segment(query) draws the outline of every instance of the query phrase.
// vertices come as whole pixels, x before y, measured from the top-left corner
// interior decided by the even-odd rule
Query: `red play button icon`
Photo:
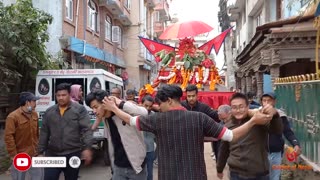
[[[31,166],[31,158],[28,154],[24,153],[20,153],[16,155],[13,160],[13,164],[15,168],[19,171],[27,171]]]

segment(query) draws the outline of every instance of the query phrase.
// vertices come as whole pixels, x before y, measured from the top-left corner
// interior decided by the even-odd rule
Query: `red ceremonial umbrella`
[[[199,34],[204,34],[202,33],[210,32],[214,28],[201,21],[187,21],[189,22],[177,23],[172,25],[166,28],[159,38],[162,39],[171,39],[182,38],[191,36],[195,36]]]

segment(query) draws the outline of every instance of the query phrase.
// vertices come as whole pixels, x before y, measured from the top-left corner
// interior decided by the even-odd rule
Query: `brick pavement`
[[[206,161],[207,176],[208,180],[218,180],[219,178],[217,177],[216,170],[216,165],[215,160],[212,159],[211,154],[212,153],[211,144],[209,143],[205,143],[204,149],[205,163]],[[223,180],[229,180],[228,175],[228,168],[225,168],[224,172],[224,176]],[[155,167],[154,170],[154,180],[158,180],[157,175],[157,167]]]
[[[110,178],[110,168],[103,165],[103,161],[101,159],[101,163],[100,161],[94,163],[94,165],[87,167],[83,168],[80,172],[80,177],[82,177],[78,179],[89,179],[93,180],[108,179]],[[215,162],[210,155],[211,155],[211,147],[210,143],[205,143],[205,148],[204,153],[207,170],[207,174],[208,180],[216,180],[218,179],[216,175]],[[0,179],[3,180],[7,180],[11,179],[9,175],[1,174],[0,172]],[[158,180],[157,175],[158,170],[156,166],[154,169],[154,180]],[[225,178],[224,176],[223,180],[229,180],[228,175],[227,169],[225,169],[224,174]],[[60,180],[64,179],[62,175],[61,176]]]
[[[212,152],[211,144],[209,143],[205,143],[205,148],[204,153],[206,165],[207,170],[207,174],[208,180],[215,180],[220,179],[217,177],[216,168],[216,161],[212,159],[212,157],[210,156]],[[229,173],[228,168],[225,168],[224,171],[224,176],[223,180],[229,180],[228,175],[229,177]]]

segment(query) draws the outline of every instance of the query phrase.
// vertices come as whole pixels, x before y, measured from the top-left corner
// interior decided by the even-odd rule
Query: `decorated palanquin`
[[[161,64],[160,69],[158,72],[158,76],[153,81],[153,83],[144,85],[139,92],[139,96],[142,97],[147,94],[153,95],[155,92],[155,88],[162,84],[175,84],[180,86],[184,90],[190,84],[194,84],[201,90],[199,94],[200,96],[200,100],[209,96],[213,96],[212,92],[216,92],[216,86],[222,85],[224,83],[219,75],[218,70],[214,61],[209,55],[213,48],[217,54],[226,35],[231,29],[229,29],[217,36],[217,37],[197,48],[194,43],[194,39],[190,37],[181,39],[179,41],[179,45],[177,48],[173,47],[141,37],[139,37],[142,42],[146,47],[155,57],[156,62]],[[228,101],[229,96],[233,93],[230,93],[230,95],[222,101]],[[215,106],[212,101],[211,105]]]
[[[180,39],[179,47],[173,51],[163,50],[160,51],[155,54],[156,60],[157,62],[161,62],[161,68],[158,73],[158,77],[153,81],[152,87],[157,87],[160,83],[173,84],[179,84],[184,91],[188,84],[192,84],[196,85],[200,89],[214,91],[216,83],[222,84],[224,83],[221,79],[219,75],[218,70],[213,60],[202,50],[197,48],[194,44],[194,39],[190,38]]]

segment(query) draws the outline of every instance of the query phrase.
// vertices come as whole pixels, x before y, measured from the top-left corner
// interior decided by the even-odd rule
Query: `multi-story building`
[[[132,2],[132,9],[140,10],[132,12],[131,19],[133,23],[128,30],[128,49],[125,53],[126,64],[127,66],[127,71],[129,75],[128,88],[136,89],[137,90],[141,87],[155,78],[157,74],[157,65],[155,61],[153,56],[149,53],[145,47],[140,41],[138,37],[139,36],[145,37],[154,40],[158,41],[158,38],[164,30],[168,21],[170,20],[169,9],[169,5],[167,0],[137,0]]]
[[[272,91],[272,82],[275,78],[288,76],[294,74],[302,74],[311,73],[315,70],[314,65],[314,53],[316,30],[313,26],[313,16],[311,6],[304,0],[299,1],[279,0],[249,0],[245,1],[241,0],[232,1],[228,3],[222,0],[221,5],[227,6],[228,20],[235,25],[232,35],[227,38],[225,42],[226,48],[230,48],[226,57],[228,62],[228,68],[232,69],[234,63],[236,63],[235,74],[235,86],[243,92],[255,91],[258,96],[265,91]],[[227,17],[220,14],[221,17],[220,22],[224,21]]]
[[[314,27],[316,20],[314,16],[315,10],[319,1],[301,0],[234,0],[232,4],[227,4],[226,0],[220,0],[220,22],[222,27],[226,26],[225,22],[231,21],[227,27],[233,23],[235,24],[234,31],[225,42],[225,47],[230,49],[226,53],[228,62],[235,63],[236,67],[234,70],[236,88],[245,93],[251,91],[255,92],[258,98],[265,92],[269,92],[275,90],[277,94],[277,107],[285,111],[291,126],[300,142],[302,153],[299,157],[299,161],[315,169],[319,170],[319,145],[318,132],[317,128],[319,124],[319,100],[309,94],[318,93],[317,84],[319,81],[316,77],[316,55],[320,50],[316,49],[317,39],[317,28]],[[306,179],[311,179],[316,176],[313,170],[303,174]],[[302,171],[290,171],[290,177],[297,177]],[[228,70],[234,67],[228,65]]]
[[[157,2],[155,9],[154,7],[155,12],[153,15],[154,19],[153,23],[154,31],[154,36],[156,40],[160,40],[158,38],[162,33],[168,25],[168,24],[171,20],[171,17],[169,11],[169,4],[168,0],[153,0]],[[173,0],[169,1],[171,2]]]
[[[233,29],[225,38],[224,45],[224,49],[223,47],[224,52],[225,68],[224,66],[225,74],[224,72],[225,78],[225,84],[229,89],[233,89],[234,88],[236,83],[235,82],[234,70],[236,69],[236,64],[234,60],[233,62],[233,54],[234,56],[233,50],[233,46],[232,41],[234,34],[235,34]],[[225,31],[226,30],[232,26],[236,26],[234,22],[230,22],[229,13],[227,8],[231,1],[224,0],[220,0],[219,3],[220,10],[218,14],[218,19],[220,24],[221,30],[221,31]]]
[[[48,30],[50,38],[49,42],[47,44],[47,49],[51,55],[57,57],[62,54],[63,59],[69,64],[69,68],[102,68],[116,74],[121,75],[121,72],[126,66],[124,58],[124,52],[127,48],[126,32],[128,28],[132,23],[130,19],[131,7],[131,0],[65,0],[43,1],[33,0],[34,7],[38,8],[48,13],[53,16],[53,21]],[[15,3],[15,0],[3,0],[7,3]]]
[[[63,0],[62,3],[63,10],[62,17],[62,33],[60,39],[59,39],[61,47],[64,51],[66,61],[68,61],[72,68],[102,68],[121,76],[121,72],[126,66],[124,56],[124,52],[128,49],[126,35],[128,27],[132,24],[130,19],[131,7],[131,1],[129,0],[124,1],[114,0],[87,0],[83,1],[77,0]]]
[[[170,18],[169,13],[169,6],[166,0],[68,0],[59,0],[45,1],[33,0],[34,7],[38,8],[48,13],[53,16],[53,21],[48,30],[50,37],[47,47],[50,54],[55,57],[61,57],[69,64],[69,68],[101,68],[120,76],[125,69],[129,76],[126,80],[127,88],[139,88],[143,85],[149,82],[152,77],[152,72],[156,75],[156,65],[154,59],[140,42],[138,36],[143,36],[152,39],[156,39],[161,34],[165,27],[166,23]],[[16,0],[2,0],[4,4],[15,3]]]

